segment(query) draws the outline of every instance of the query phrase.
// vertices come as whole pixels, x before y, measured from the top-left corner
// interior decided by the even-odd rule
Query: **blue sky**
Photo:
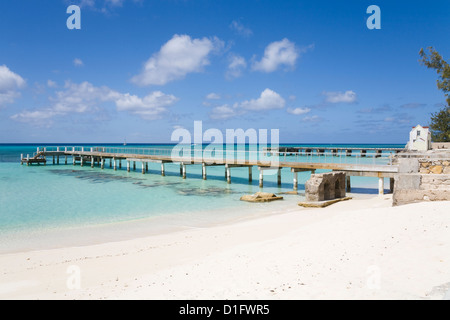
[[[280,129],[280,142],[313,143],[406,143],[411,126],[418,124],[427,125],[432,112],[438,111],[446,100],[436,86],[437,73],[420,65],[418,53],[421,47],[434,46],[446,60],[450,61],[450,1],[349,1],[175,0],[86,0],[18,1],[6,0],[0,2],[0,143],[16,142],[97,143],[127,142],[132,143],[170,142],[172,131],[180,127],[192,130],[194,121],[202,120],[204,129]],[[66,25],[69,15],[66,10],[71,3],[81,7],[81,30],[69,30]],[[373,3],[381,8],[381,29],[369,30],[366,25],[369,15],[366,10]]]

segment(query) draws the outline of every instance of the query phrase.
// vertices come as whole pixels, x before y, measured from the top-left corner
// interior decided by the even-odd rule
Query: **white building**
[[[418,126],[413,127],[410,133],[409,141],[406,147],[408,150],[425,151],[430,150],[431,148],[431,132],[429,131],[429,127],[423,127],[420,125],[416,125]]]

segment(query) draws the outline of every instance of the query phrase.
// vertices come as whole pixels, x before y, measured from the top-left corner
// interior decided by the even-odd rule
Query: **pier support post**
[[[165,176],[165,165],[163,161],[161,164],[161,175],[164,176]]]
[[[226,167],[227,179],[227,183],[230,184],[231,184],[231,172],[230,167]]]
[[[260,169],[259,176],[259,187],[262,188],[263,186],[263,171],[260,167],[259,171]]]
[[[384,179],[383,177],[379,177],[379,195],[383,195],[384,193]]]
[[[81,158],[80,163],[81,167],[83,167],[84,163],[84,159],[83,155],[80,155],[80,160]]]
[[[112,158],[110,158],[109,167],[112,168]]]
[[[253,169],[252,171],[252,166],[249,166],[248,169],[249,183],[252,183],[252,173]]]
[[[52,163],[53,161],[53,165],[55,165],[55,156],[52,156],[52,161],[53,159]]]
[[[113,158],[113,165],[115,172],[117,169],[117,165],[116,160],[117,159]]]
[[[346,192],[351,192],[351,178],[348,174],[346,177]]]
[[[122,161],[123,160],[119,159],[119,169],[123,168],[122,167]]]
[[[61,164],[60,163],[60,158],[58,154],[57,159],[57,165]]]
[[[137,170],[136,169],[136,161],[133,161],[133,171]]]
[[[91,158],[91,168],[94,168],[95,160],[93,156]]]
[[[225,180],[227,180],[228,179],[227,174],[227,169],[225,166]]]
[[[183,165],[184,164],[180,163],[180,176],[184,175],[183,174]]]
[[[22,153],[20,158],[21,160],[21,165],[23,165],[23,154]]]
[[[295,171],[292,173],[294,174],[293,183],[293,188],[294,190],[298,190],[298,173],[299,172]]]
[[[148,172],[148,162],[146,162],[145,165],[145,171]]]
[[[146,163],[142,162],[142,174],[145,174],[145,164]]]
[[[390,178],[390,192],[393,193],[394,191],[394,186],[395,180],[394,178]]]
[[[186,179],[186,166],[183,162],[182,167],[182,178],[185,179]]]
[[[203,180],[207,180],[207,167],[205,163],[202,163],[202,176]]]
[[[68,157],[66,154],[65,159],[65,165],[69,164],[68,163]]]
[[[131,162],[129,161],[127,161],[127,172],[130,172],[130,168]]]
[[[101,168],[103,171],[105,163],[105,159],[102,158],[101,161]]]
[[[278,168],[277,173],[277,182],[278,186],[281,186],[281,168]]]
[[[72,157],[72,161],[74,166],[76,165],[76,157],[74,154]]]

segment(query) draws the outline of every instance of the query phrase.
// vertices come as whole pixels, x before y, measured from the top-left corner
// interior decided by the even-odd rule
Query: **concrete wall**
[[[450,142],[433,142],[432,145],[432,149],[450,149]]]

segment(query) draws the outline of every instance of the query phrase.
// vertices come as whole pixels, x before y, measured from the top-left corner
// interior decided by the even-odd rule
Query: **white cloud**
[[[299,108],[291,109],[292,108],[287,109],[287,112],[294,115],[300,115],[305,114],[310,112],[312,110],[309,108],[303,108],[297,107]]]
[[[16,98],[20,97],[20,93],[19,92],[11,91],[7,91],[9,92],[0,93],[0,108],[5,105],[13,103]]]
[[[143,98],[140,98],[134,95],[126,94],[122,95],[119,99],[115,101],[117,106],[117,111],[127,111],[140,116],[145,119],[152,120],[160,118],[162,114],[166,112],[168,107],[174,104],[179,99],[172,95],[166,95],[160,91],[156,91],[148,95]]]
[[[261,94],[259,98],[245,101],[240,104],[239,106],[244,109],[249,110],[259,110],[280,109],[285,106],[285,101],[279,94],[272,90],[267,88]]]
[[[232,54],[229,57],[229,63],[228,68],[226,74],[226,78],[229,79],[240,77],[242,74],[243,68],[244,70],[247,66],[246,60],[242,57],[238,55]]]
[[[82,60],[78,58],[75,58],[73,62],[74,66],[80,67],[78,66],[83,66],[84,64]]]
[[[230,28],[235,31],[240,35],[244,37],[248,37],[252,35],[253,33],[251,29],[247,28],[237,21],[232,21],[231,25],[230,23]]]
[[[13,115],[11,118],[18,121],[40,124],[41,121],[50,119],[59,116],[66,116],[72,114],[77,114],[94,113],[99,111],[102,104],[108,102],[115,103],[117,111],[127,111],[133,114],[140,116],[145,119],[155,119],[168,110],[166,108],[174,103],[179,99],[171,95],[166,95],[159,91],[154,92],[141,99],[134,95],[120,93],[105,86],[97,87],[88,82],[84,82],[80,84],[70,82],[66,82],[64,89],[55,93],[55,96],[50,98],[51,103],[49,107],[37,110],[26,110],[20,113]]]
[[[227,104],[222,105],[214,107],[209,115],[211,119],[222,120],[232,118],[238,116],[243,115],[250,111],[263,111],[284,108],[285,104],[285,100],[277,93],[270,89],[265,89],[257,99],[246,100],[242,102],[236,102],[231,106]]]
[[[217,100],[221,98],[219,94],[215,93],[211,93],[207,95],[206,98],[206,99],[213,100]]]
[[[133,77],[131,81],[140,86],[153,85],[163,85],[171,81],[182,79],[189,73],[194,73],[202,72],[205,66],[210,65],[209,56],[213,51],[220,50],[225,43],[217,38],[210,39],[206,38],[198,39],[192,39],[187,35],[174,35],[171,39],[162,46],[159,52],[156,53],[145,63],[144,68],[140,74]]]
[[[323,92],[323,95],[327,96],[326,97],[326,102],[333,103],[352,103],[356,102],[357,96],[355,92],[351,90],[347,90],[349,91],[341,92]]]
[[[47,82],[47,86],[50,88],[55,88],[57,87],[57,83],[51,80],[48,80]]]
[[[314,116],[307,116],[302,119],[302,121],[307,122],[318,122],[322,121],[322,118],[316,115],[312,115]]]
[[[124,1],[126,0],[105,0],[105,4],[113,6],[122,6]]]
[[[0,107],[5,104],[15,102],[13,101],[21,95],[18,90],[24,87],[26,83],[24,79],[19,75],[11,71],[5,64],[0,67]]]
[[[253,63],[252,68],[253,70],[265,72],[269,73],[275,71],[279,67],[283,65],[292,68],[294,67],[300,52],[294,43],[285,38],[283,40],[270,43],[265,49],[264,55],[262,59]]]
[[[1,67],[0,65],[0,93],[4,93],[8,91],[15,90],[24,87],[25,83],[25,80],[19,75],[11,71],[6,65],[2,65]]]
[[[210,114],[210,118],[212,119],[219,120],[223,120],[228,119],[234,117],[238,115],[238,113],[236,109],[231,107],[226,104],[224,105],[218,106],[214,108]]]

